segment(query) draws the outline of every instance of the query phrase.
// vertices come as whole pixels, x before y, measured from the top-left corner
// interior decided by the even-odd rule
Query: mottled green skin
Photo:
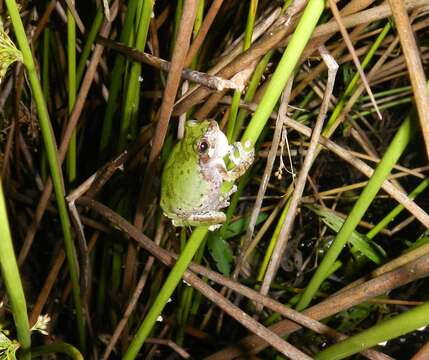
[[[219,183],[208,181],[204,178],[201,172],[200,159],[200,155],[197,149],[198,142],[206,133],[210,125],[210,121],[204,121],[200,123],[188,122],[186,125],[184,138],[175,145],[167,161],[163,172],[161,186],[161,199],[160,204],[166,216],[173,220],[174,226],[193,226],[217,224],[224,221],[225,217],[224,213],[217,211],[221,205],[217,198],[219,193]]]

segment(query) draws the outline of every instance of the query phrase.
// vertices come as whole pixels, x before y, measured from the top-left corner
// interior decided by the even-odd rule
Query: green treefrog
[[[233,182],[246,172],[253,161],[254,155],[253,149],[245,150],[239,141],[230,145],[225,135],[220,129],[216,121],[206,120],[200,122],[192,120],[186,122],[184,137],[175,146],[170,154],[163,171],[161,185],[161,199],[160,204],[166,217],[171,219],[174,226],[191,226],[208,225],[210,230],[220,227],[226,218],[225,213],[220,210],[229,205],[229,196],[237,190]],[[228,169],[224,158],[229,159]]]

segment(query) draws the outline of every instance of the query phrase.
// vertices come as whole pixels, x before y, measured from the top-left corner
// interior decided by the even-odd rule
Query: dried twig
[[[253,209],[250,218],[249,222],[243,242],[242,250],[240,256],[239,256],[234,270],[232,276],[235,280],[240,273],[241,267],[246,259],[247,249],[251,242],[253,235],[255,224],[260,211],[269,180],[271,176],[273,166],[276,158],[277,150],[279,145],[287,109],[289,96],[290,95],[293,82],[293,76],[288,81],[282,96],[278,114],[276,121],[276,124],[272,142],[264,172]]]
[[[333,58],[323,46],[319,50],[328,68],[328,76],[323,101],[311,136],[310,145],[302,167],[299,172],[298,177],[295,184],[295,188],[291,198],[289,208],[284,220],[272,255],[260,290],[261,294],[267,294],[273,280],[277,272],[282,257],[287,245],[289,237],[292,231],[294,221],[297,213],[297,209],[304,190],[307,177],[317,152],[317,147],[324,120],[328,109],[330,95],[332,94],[333,88],[338,67],[338,65]]]
[[[97,39],[97,43],[107,47],[118,51],[132,59],[152,66],[169,73],[171,67],[171,63],[167,61],[125,45],[121,43],[104,37],[98,36]],[[182,78],[218,91],[225,89],[238,89],[243,86],[234,82],[234,81],[211,75],[198,71],[190,69],[183,69],[181,75]]]
[[[363,71],[362,67],[358,58],[355,51],[352,43],[345,27],[343,23],[342,24],[342,19],[336,4],[334,0],[328,0],[331,10],[338,24],[339,28],[344,40],[347,47],[351,55],[362,81],[380,120],[382,119],[382,117],[375,99],[366,77]]]
[[[422,133],[426,148],[427,157],[429,158],[429,97],[424,70],[422,64],[419,51],[407,13],[405,5],[402,0],[389,0],[389,2],[395,22],[399,30],[398,34],[405,58],[414,94],[415,101],[420,122]]]

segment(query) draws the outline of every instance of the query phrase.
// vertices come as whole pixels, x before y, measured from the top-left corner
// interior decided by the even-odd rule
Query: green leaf
[[[429,231],[427,230],[413,243],[409,241],[406,241],[407,246],[409,246],[409,248],[404,252],[408,252],[426,244],[429,243]]]
[[[210,253],[212,257],[215,261],[218,269],[224,276],[229,276],[231,270],[231,266],[233,259],[233,254],[231,249],[228,243],[221,237],[217,231],[209,234],[208,239],[208,246]]]
[[[354,230],[348,241],[351,245],[353,250],[360,252],[372,261],[377,264],[381,264],[386,256],[386,253],[383,248],[374,242],[370,241],[365,235],[360,233]],[[330,228],[334,231],[338,232],[344,223],[344,219],[335,214],[332,210],[314,205],[308,205],[307,207],[316,214],[319,215],[323,222]]]
[[[376,305],[367,303],[363,303],[341,312],[334,317],[341,322],[337,325],[336,330],[342,332],[346,332],[351,330],[355,330],[356,327],[370,315],[372,311],[376,310]]]
[[[247,228],[249,220],[248,216],[245,218],[240,218],[240,219],[233,222],[233,223],[229,224],[228,228],[224,231],[224,239],[227,240],[230,238],[234,237],[245,232]],[[257,225],[264,221],[269,216],[265,213],[260,213],[257,218],[256,225]]]

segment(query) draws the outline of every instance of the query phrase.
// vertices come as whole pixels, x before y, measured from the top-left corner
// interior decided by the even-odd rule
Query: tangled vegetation
[[[427,202],[429,142],[429,98],[425,75],[428,61],[428,1],[240,0],[177,0],[29,1],[0,0],[0,288],[0,359],[66,356],[76,359],[174,359],[178,358],[237,359],[340,359],[344,358],[397,359],[425,359],[429,357],[429,292],[429,219]],[[194,226],[175,227],[160,206],[162,169],[189,120],[214,119],[233,147],[221,173],[233,172],[243,149],[256,154],[248,170],[221,190],[231,194],[224,218],[221,227],[202,222],[183,222]],[[210,180],[200,175],[201,161],[191,169],[203,185]],[[181,178],[171,178],[168,185],[185,184]],[[172,166],[185,167],[178,156]]]

